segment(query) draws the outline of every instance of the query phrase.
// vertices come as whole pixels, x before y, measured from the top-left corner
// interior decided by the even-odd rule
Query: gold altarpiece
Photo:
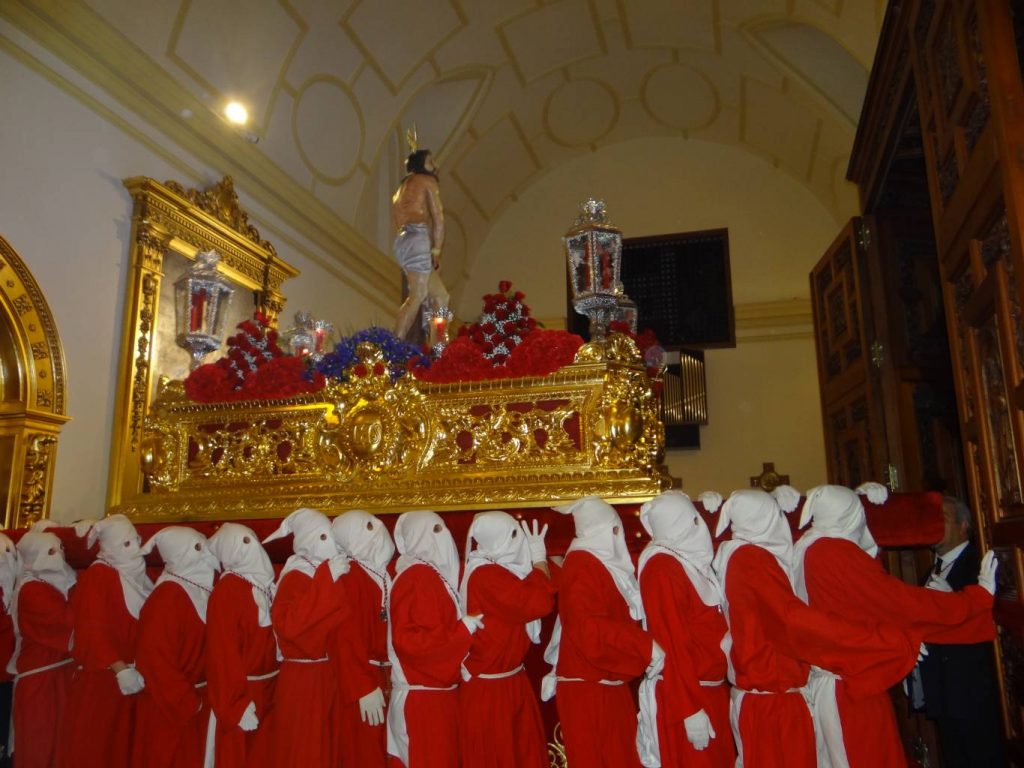
[[[672,484],[662,464],[664,433],[653,388],[635,343],[615,333],[605,342],[581,347],[574,364],[543,377],[438,384],[419,381],[408,375],[392,382],[378,348],[363,344],[357,351],[359,372],[316,393],[279,400],[202,404],[187,400],[182,382],[166,375],[153,351],[162,336],[161,324],[173,323],[173,313],[158,305],[165,253],[176,251],[192,259],[198,250],[217,249],[225,277],[255,292],[255,305],[275,321],[283,306],[282,281],[296,274],[247,221],[228,180],[202,193],[147,179],[126,180],[134,199],[131,276],[128,294],[110,488],[110,507],[144,521],[281,517],[299,506],[313,506],[331,514],[355,507],[378,511],[473,509],[496,505],[545,506],[591,493],[620,502],[646,500]]]
[[[54,319],[38,285],[27,266],[7,241],[0,237],[0,473],[7,475],[0,485],[0,507],[4,514],[4,529],[23,527],[49,514],[59,431],[66,420],[66,380],[64,355]]]

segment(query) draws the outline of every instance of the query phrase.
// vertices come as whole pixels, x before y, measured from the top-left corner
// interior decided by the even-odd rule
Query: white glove
[[[652,641],[652,654],[650,663],[644,675],[651,680],[663,671],[664,667],[666,655],[662,647],[656,641]]]
[[[989,550],[982,560],[979,571],[978,578],[978,585],[993,595],[995,595],[996,589],[996,574],[999,564],[998,560],[996,560],[994,551]]]
[[[254,701],[250,701],[244,711],[237,725],[244,731],[249,732],[256,730],[259,725],[259,720],[256,714],[256,709]]]
[[[363,722],[371,726],[383,725],[384,721],[385,699],[382,691],[379,687],[359,699],[359,706],[361,718]]]
[[[885,485],[875,482],[864,482],[855,489],[856,493],[866,496],[869,502],[873,504],[878,505],[885,503],[888,497],[889,492]]]
[[[335,582],[340,576],[349,572],[350,568],[349,557],[344,553],[339,553],[330,558],[328,564],[332,578]]]
[[[526,521],[521,521],[520,525],[524,534],[525,534],[529,549],[532,563],[539,563],[546,562],[546,551],[545,538],[548,531],[548,526],[546,523],[540,530],[538,520],[532,520],[532,531]]]
[[[917,660],[919,663],[930,654],[925,643],[921,643],[919,650],[919,654]]]
[[[126,667],[116,674],[116,680],[122,694],[127,696],[136,694],[142,691],[145,685],[144,677],[133,667]]]
[[[475,615],[467,615],[460,619],[472,636],[479,629],[484,628],[484,623],[482,619],[482,614]]]
[[[946,579],[933,574],[925,585],[925,588],[937,591],[946,592],[952,592],[953,590],[951,586]]]
[[[714,513],[722,506],[723,498],[720,493],[713,491],[706,491],[698,495],[697,499],[708,513]]]
[[[708,745],[710,740],[716,737],[716,734],[705,711],[701,709],[694,714],[684,719],[683,723],[688,741],[693,745],[694,749],[700,751],[705,749]]]
[[[801,495],[796,489],[788,485],[779,485],[771,494],[775,499],[782,511],[788,513],[794,511],[799,504]]]

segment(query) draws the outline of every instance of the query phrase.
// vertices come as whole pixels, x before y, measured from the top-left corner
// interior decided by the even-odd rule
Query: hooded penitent
[[[298,570],[311,578],[321,563],[334,557],[339,551],[332,534],[331,524],[327,517],[317,510],[306,508],[299,508],[283,519],[278,529],[262,542],[267,543],[293,534],[293,554],[286,562],[279,579],[292,570]]]
[[[275,587],[274,581],[275,575],[270,559],[254,532],[246,526],[235,523],[224,523],[209,540],[209,549],[220,562],[222,568],[225,573],[232,573],[249,583],[252,587],[253,598],[258,609],[258,622],[260,626],[267,627],[271,625],[270,609]]]
[[[205,623],[207,604],[213,585],[215,575],[220,563],[209,549],[207,539],[195,529],[179,526],[170,526],[159,531],[150,538],[142,548],[141,553],[146,556],[156,548],[164,562],[164,569],[155,586],[168,581],[176,583],[186,592],[201,620]]]
[[[835,485],[822,485],[808,491],[799,524],[800,529],[811,525],[796,544],[794,552],[794,587],[797,594],[806,602],[808,598],[803,566],[804,556],[811,544],[822,538],[839,538],[851,541],[873,558],[878,555],[878,547],[867,526],[865,510],[858,493],[846,487]]]
[[[504,511],[487,511],[475,515],[467,536],[465,564],[460,590],[463,611],[466,609],[469,579],[475,569],[485,564],[496,564],[508,570],[522,580],[534,569],[527,540],[515,519]],[[526,631],[532,643],[540,643],[541,620],[535,620],[526,624]]]
[[[15,628],[19,627],[17,612],[19,594],[23,586],[33,581],[44,582],[56,588],[66,600],[76,581],[75,571],[66,562],[62,543],[55,534],[46,532],[47,528],[56,527],[51,521],[43,519],[37,522],[19,541],[16,548],[19,565],[11,600],[11,614]],[[16,635],[16,647],[6,670],[12,674],[17,674],[17,662],[21,647],[21,634],[19,630]]]
[[[120,576],[126,608],[131,615],[137,619],[144,603],[154,586],[147,574],[141,539],[130,519],[120,514],[116,514],[94,522],[85,522],[74,527],[79,536],[86,536],[86,545],[90,548],[99,542],[99,552],[97,559],[113,568]]]
[[[0,532],[0,590],[2,590],[2,597],[4,610],[9,613],[11,609],[11,603],[13,599],[14,586],[19,570],[19,557],[14,543],[5,535]]]
[[[637,573],[642,572],[648,561],[654,556],[662,553],[671,555],[683,566],[698,595],[707,606],[721,605],[721,587],[711,565],[714,554],[712,539],[706,524],[687,495],[679,491],[668,491],[642,505],[640,512],[641,523],[652,539],[640,556]]]

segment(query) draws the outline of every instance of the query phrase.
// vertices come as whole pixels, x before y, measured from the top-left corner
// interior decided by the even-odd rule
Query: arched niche
[[[30,270],[11,245],[0,235],[0,508],[4,515],[4,528],[23,527],[49,514],[58,434],[66,420],[66,376],[64,355],[53,316]]]

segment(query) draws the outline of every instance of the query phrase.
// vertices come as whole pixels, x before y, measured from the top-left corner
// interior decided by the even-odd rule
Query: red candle
[[[325,330],[321,328],[317,328],[314,332],[315,338],[315,351],[318,353],[322,352],[325,335]]]
[[[190,327],[190,332],[197,332],[202,330],[205,301],[207,297],[207,293],[205,289],[201,289],[191,293],[191,304]]]

